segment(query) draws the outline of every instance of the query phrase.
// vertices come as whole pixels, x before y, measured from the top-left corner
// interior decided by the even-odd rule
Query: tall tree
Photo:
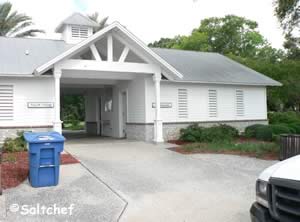
[[[288,50],[288,54],[289,58],[294,59],[300,59],[300,35],[299,37],[300,31],[300,1],[298,0],[276,0],[274,1],[275,7],[275,13],[284,31],[286,40],[284,44],[284,47]]]
[[[97,32],[102,29],[107,25],[107,21],[109,17],[108,16],[101,19],[99,17],[99,13],[97,12],[92,13],[94,14],[87,15],[90,19],[99,24],[99,27],[94,28],[94,33]]]
[[[245,57],[247,56],[254,57],[258,49],[263,47],[266,45],[266,41],[263,37],[257,30],[258,25],[255,21],[249,20],[245,18],[232,15],[226,15],[228,16],[217,18],[219,17],[214,17],[205,19],[201,21],[199,28],[195,29],[190,37],[192,40],[195,36],[206,35],[207,39],[207,43],[210,47],[210,51],[218,52],[224,54],[231,53],[235,55]]]
[[[24,14],[19,13],[16,11],[12,11],[12,4],[8,2],[5,2],[0,4],[0,36],[15,37],[32,37],[36,35],[38,33],[44,33],[44,31],[40,29],[30,29],[30,26],[34,25],[33,21],[32,23],[32,18]]]
[[[182,39],[182,37],[178,35],[173,38],[162,38],[159,40],[149,44],[148,46],[150,47],[163,48],[172,48],[176,45],[179,44]]]
[[[199,27],[193,30],[190,36],[178,36],[172,39],[166,38],[162,38],[158,41],[149,44],[149,46],[168,48],[175,48],[187,50],[191,50],[209,52],[217,52],[223,54],[230,54],[243,57],[262,58],[274,61],[281,57],[283,53],[273,48],[257,30],[258,24],[254,21],[245,18],[232,15],[228,15],[224,17],[213,17],[202,20]]]

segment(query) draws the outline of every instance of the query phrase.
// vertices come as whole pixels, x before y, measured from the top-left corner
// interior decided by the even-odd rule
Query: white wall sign
[[[28,102],[27,104],[28,108],[52,108],[54,107],[54,103],[50,102]]]
[[[172,103],[168,102],[163,102],[160,104],[160,108],[172,108]],[[156,103],[152,103],[152,108],[156,108]]]

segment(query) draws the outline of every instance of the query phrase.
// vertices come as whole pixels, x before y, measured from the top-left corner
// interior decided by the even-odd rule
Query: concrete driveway
[[[87,140],[83,139],[67,143],[66,150],[78,158],[86,169],[118,195],[120,201],[126,203],[119,221],[126,222],[163,222],[168,221],[177,222],[219,222],[249,222],[249,208],[255,198],[255,182],[258,175],[262,170],[275,163],[271,161],[258,160],[253,158],[225,155],[198,154],[194,155],[182,155],[166,149],[171,144],[154,145],[149,143],[118,140]]]

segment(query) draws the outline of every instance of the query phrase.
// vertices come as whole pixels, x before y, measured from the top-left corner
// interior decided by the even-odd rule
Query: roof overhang
[[[182,79],[183,75],[177,70],[158,55],[153,51],[145,44],[129,31],[118,22],[115,22],[110,25],[104,28],[88,38],[77,44],[72,47],[66,51],[57,56],[46,63],[38,67],[34,71],[34,75],[40,75],[52,68],[58,63],[63,60],[67,59],[71,57],[89,45],[94,43],[103,36],[107,33],[113,30],[116,30],[132,40],[134,43],[142,49],[145,54],[146,52],[148,56],[161,67],[161,69],[173,74],[173,80],[178,79]]]
[[[270,83],[266,84],[262,83],[263,84],[258,83],[254,83],[236,82],[219,82],[199,81],[194,80],[196,81],[190,80],[192,81],[184,80],[170,80],[172,81],[166,80],[162,80],[163,82],[170,83],[181,83],[198,84],[203,84],[210,85],[208,84],[215,85],[230,85],[247,86],[253,86],[262,87],[277,86],[282,86],[283,84],[277,81],[273,80],[274,82],[275,83]]]

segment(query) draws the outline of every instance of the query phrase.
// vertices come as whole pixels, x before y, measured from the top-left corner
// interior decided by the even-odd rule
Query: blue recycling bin
[[[59,178],[60,158],[60,154],[63,150],[65,138],[61,134],[57,132],[43,132],[41,133],[25,132],[24,137],[28,144],[29,166],[29,181],[32,187],[57,186]]]

